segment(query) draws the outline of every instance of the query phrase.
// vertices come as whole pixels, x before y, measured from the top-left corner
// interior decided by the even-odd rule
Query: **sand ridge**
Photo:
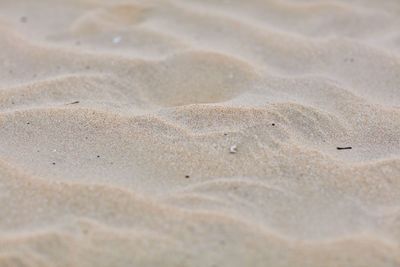
[[[342,266],[400,266],[400,64],[398,31],[400,6],[397,1],[340,0],[328,1],[225,0],[217,1],[178,0],[124,1],[61,0],[49,1],[4,0],[0,5],[0,174],[0,266]]]

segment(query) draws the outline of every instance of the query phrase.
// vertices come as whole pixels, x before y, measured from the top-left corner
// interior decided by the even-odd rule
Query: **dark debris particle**
[[[55,161],[54,163],[53,161],[52,165],[56,165]]]
[[[85,67],[88,71],[91,67],[89,66],[85,66]]]
[[[20,19],[21,24],[22,23],[26,23],[27,21],[27,17],[26,16],[22,16]]]
[[[97,158],[100,158],[100,155],[97,155]]]
[[[224,132],[224,136],[227,136],[229,134],[225,133]]]
[[[30,125],[30,122],[25,123],[28,125]]]
[[[274,126],[277,124],[273,123],[270,125]]]
[[[353,63],[354,62],[354,58],[345,58],[344,60],[345,62],[349,62]]]
[[[191,177],[189,175],[185,175],[186,180],[187,179]]]
[[[353,148],[351,147],[337,147],[337,150],[350,150]]]
[[[67,104],[67,105],[71,105],[80,103],[80,101],[76,101],[72,102]]]

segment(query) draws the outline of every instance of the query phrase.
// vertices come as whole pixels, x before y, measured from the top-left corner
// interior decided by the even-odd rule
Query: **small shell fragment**
[[[237,153],[237,146],[236,145],[232,145],[230,148],[230,153],[233,154]]]

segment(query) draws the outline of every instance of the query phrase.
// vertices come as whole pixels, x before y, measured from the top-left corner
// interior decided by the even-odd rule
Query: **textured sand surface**
[[[49,0],[0,0],[0,266],[74,267],[85,266],[270,266],[275,267],[400,266],[400,2],[396,0],[334,0],[330,1],[284,0],[167,0],[163,1]],[[341,151],[336,147],[353,147]]]

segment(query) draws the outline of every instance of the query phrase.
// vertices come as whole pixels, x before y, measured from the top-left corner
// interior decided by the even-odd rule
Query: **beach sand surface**
[[[163,0],[114,0],[0,0],[0,267],[17,267],[197,266],[202,267],[268,266],[275,267],[400,266],[400,2],[396,0],[377,1],[373,0]]]

